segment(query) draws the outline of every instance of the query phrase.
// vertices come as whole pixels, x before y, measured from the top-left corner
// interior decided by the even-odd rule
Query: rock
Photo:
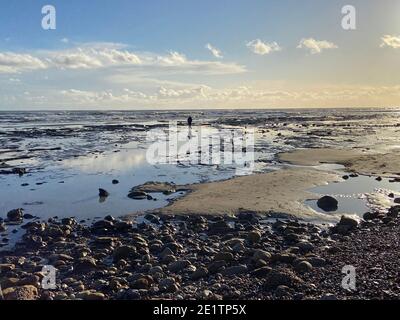
[[[343,236],[345,236],[347,235],[354,229],[358,226],[358,221],[353,218],[346,216],[342,216],[341,220],[340,221],[335,227],[331,228],[332,233],[335,234],[339,234]]]
[[[400,206],[395,206],[390,208],[387,214],[387,216],[393,218],[397,218],[399,216],[400,210]]]
[[[261,260],[267,261],[271,259],[271,254],[269,252],[259,249],[258,249],[254,251],[253,258],[254,261]]]
[[[66,254],[51,254],[48,258],[49,262],[52,263],[56,262],[57,261],[69,261],[69,262],[74,260],[74,258]]]
[[[315,246],[311,243],[307,241],[299,241],[295,246],[299,248],[303,253],[308,253],[314,250],[315,248]]]
[[[265,277],[271,272],[272,268],[267,266],[266,266],[259,268],[252,271],[251,274],[252,276],[259,277]]]
[[[29,285],[33,286],[37,288],[39,287],[39,283],[40,279],[39,276],[35,275],[31,275],[29,276],[22,278],[24,279],[19,280],[18,285],[20,286],[24,286]]]
[[[291,288],[296,287],[302,284],[303,280],[297,276],[290,270],[285,268],[280,268],[282,269],[274,269],[269,272],[264,283],[264,289],[268,291],[273,290],[274,290],[279,286],[283,285],[288,287]]]
[[[77,299],[88,300],[94,300],[92,301],[101,300],[105,300],[106,298],[104,294],[99,292],[93,291],[84,291],[82,292],[77,294],[76,297]]]
[[[160,222],[160,218],[157,216],[153,214],[146,214],[144,218],[150,222],[154,224],[159,224]]]
[[[246,249],[243,243],[238,243],[232,247],[232,251],[235,253],[241,253],[245,251]]]
[[[75,273],[88,273],[96,270],[97,268],[96,260],[94,258],[86,257],[85,258],[81,258],[75,263],[74,268]]]
[[[224,261],[228,262],[233,260],[234,258],[233,254],[229,252],[220,252],[216,254],[214,258],[215,261]]]
[[[383,217],[382,220],[383,223],[385,224],[389,224],[393,222],[393,218],[392,218],[388,216],[387,217]]]
[[[246,221],[252,223],[257,223],[259,220],[256,214],[257,213],[247,212],[240,212],[237,217],[238,217],[239,220]]]
[[[376,219],[379,217],[379,213],[377,212],[367,212],[363,215],[363,219],[366,221],[368,221]]]
[[[5,300],[36,300],[38,297],[38,292],[37,288],[31,285],[24,285],[26,286],[14,287],[8,288],[3,290],[3,295]]]
[[[288,296],[290,293],[290,288],[286,286],[282,285],[281,285],[277,287],[275,291],[275,295],[278,297],[282,298]]]
[[[131,284],[131,287],[134,289],[143,289],[147,290],[149,289],[151,285],[148,279],[144,277],[138,279]]]
[[[115,179],[113,180],[112,181],[113,186],[114,185],[119,184],[119,181]]]
[[[342,178],[345,180],[348,180],[349,178],[349,176],[348,175],[344,175]]]
[[[247,240],[252,243],[258,243],[261,239],[261,233],[258,231],[252,231],[247,234]]]
[[[9,221],[14,222],[21,222],[23,219],[23,209],[14,209],[16,210],[12,210],[7,213],[7,217]]]
[[[166,247],[159,255],[161,259],[162,259],[167,256],[173,256],[174,254],[174,252],[168,247]]]
[[[0,264],[0,275],[7,272],[11,271],[15,269],[15,265],[13,264]]]
[[[328,294],[323,295],[320,300],[329,301],[331,301],[338,300],[336,296],[333,294],[328,293]]]
[[[325,259],[320,257],[307,257],[307,261],[313,266],[311,267],[317,267],[317,268],[326,266],[327,263]]]
[[[377,177],[375,180],[379,182],[383,180],[382,177]]]
[[[131,191],[128,195],[128,197],[134,200],[140,200],[147,199],[148,194],[146,192],[140,191],[131,190]]]
[[[279,262],[289,264],[293,263],[297,258],[296,254],[285,252],[281,253],[278,253],[271,256],[271,261],[275,262]]]
[[[176,257],[173,255],[166,255],[161,258],[161,262],[165,264],[170,264],[177,261]]]
[[[396,198],[395,200],[394,198],[394,203],[399,204],[400,204],[400,198]]]
[[[133,225],[132,221],[116,221],[114,225],[115,229],[121,232],[125,232],[130,230],[131,228],[132,230]]]
[[[226,262],[223,260],[219,260],[211,263],[207,266],[209,273],[213,274],[219,272],[222,268],[226,266]]]
[[[339,224],[340,225],[348,226],[352,229],[357,227],[358,225],[358,221],[353,218],[346,216],[342,216],[340,221]]]
[[[116,221],[116,219],[111,215],[106,215],[108,216],[104,217],[104,220],[115,223]]]
[[[149,274],[154,277],[158,274],[161,275],[165,274],[164,273],[163,268],[160,266],[153,266],[155,267],[150,267],[149,271],[148,269],[148,274]]]
[[[0,232],[5,232],[7,229],[4,222],[0,222]]]
[[[106,233],[115,229],[114,224],[112,221],[102,220],[98,220],[100,221],[97,221],[91,226],[92,232],[97,233]]]
[[[247,266],[245,265],[236,265],[238,266],[233,266],[229,267],[222,271],[222,274],[225,276],[232,276],[242,274],[247,272],[248,270]]]
[[[395,198],[395,197],[394,193],[389,193],[388,196],[390,198]]]
[[[168,270],[175,273],[179,272],[183,270],[189,266],[191,265],[190,261],[186,260],[181,260],[173,262],[168,265]]]
[[[159,285],[160,290],[166,292],[170,292],[172,293],[178,291],[179,288],[178,287],[174,278],[170,277],[160,280]]]
[[[122,259],[135,259],[139,256],[138,255],[136,248],[134,246],[124,245],[125,246],[121,246],[115,249],[113,255],[114,262],[116,262]]]
[[[318,200],[317,204],[319,208],[327,212],[337,211],[338,209],[338,201],[334,198],[330,196],[324,196]]]
[[[99,192],[99,197],[104,198],[108,197],[109,195],[109,194],[105,189],[101,189],[100,187]]]
[[[29,220],[34,219],[34,216],[30,214],[24,214],[23,217],[23,219],[25,219]]]
[[[114,245],[117,239],[112,237],[96,237],[93,242],[97,245],[102,246],[108,246],[106,247],[112,246]]]
[[[310,262],[306,261],[301,261],[295,265],[295,270],[300,273],[307,273],[311,271],[312,271],[313,267]]]
[[[203,267],[199,267],[201,268],[197,268],[191,275],[191,279],[193,280],[197,280],[208,276],[208,272],[207,268]]]
[[[226,221],[222,220],[212,223],[210,223],[208,229],[208,233],[212,235],[217,234],[223,234],[231,232],[233,229]]]

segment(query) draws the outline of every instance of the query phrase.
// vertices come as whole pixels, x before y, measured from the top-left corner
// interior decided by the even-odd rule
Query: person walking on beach
[[[188,139],[191,140],[192,136],[192,124],[193,120],[191,116],[190,115],[187,121],[188,125],[188,131],[189,129],[188,135]]]

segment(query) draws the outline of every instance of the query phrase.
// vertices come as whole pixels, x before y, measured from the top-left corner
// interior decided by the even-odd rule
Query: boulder
[[[265,277],[271,272],[272,268],[267,266],[266,266],[259,268],[252,271],[251,274],[252,276],[259,277]]]
[[[88,273],[96,270],[97,268],[96,260],[94,258],[86,257],[85,258],[81,258],[75,263],[74,267],[74,271],[77,273]]]
[[[23,219],[23,209],[19,208],[21,209],[15,209],[8,212],[7,215],[8,220],[12,222],[21,222]]]
[[[5,300],[36,300],[38,297],[38,292],[37,288],[31,285],[24,285],[26,286],[14,287],[8,288],[3,290],[3,295]]]
[[[105,295],[102,293],[94,291],[84,291],[82,292],[77,294],[76,297],[77,299],[94,301],[99,300],[105,300]]]
[[[286,286],[290,288],[296,287],[302,284],[303,284],[303,280],[293,273],[290,269],[282,268],[280,269],[274,269],[269,272],[264,283],[264,289],[268,291],[273,290],[282,285]]]
[[[142,191],[138,191],[132,190],[128,195],[128,197],[134,200],[140,200],[147,199],[148,194],[147,193]]]
[[[104,198],[108,197],[109,195],[109,194],[105,189],[101,189],[100,187],[99,192],[99,197]]]
[[[209,224],[208,233],[213,235],[214,234],[224,234],[233,231],[233,229],[226,221],[222,220],[212,223]]]
[[[247,272],[248,270],[247,266],[245,265],[236,265],[238,266],[233,266],[229,267],[222,271],[222,274],[225,276],[230,276],[239,275]]]
[[[224,261],[228,262],[233,260],[234,258],[233,254],[229,252],[220,252],[216,254],[214,258],[215,261]]]
[[[189,266],[191,265],[190,261],[186,260],[180,260],[173,262],[168,265],[168,270],[175,273],[183,270]]]
[[[307,273],[312,271],[313,267],[311,263],[307,261],[301,261],[295,265],[295,270],[300,273]]]
[[[197,268],[191,275],[191,279],[196,280],[203,278],[208,276],[208,269],[204,267],[199,267],[201,268]]]
[[[247,240],[252,243],[258,243],[260,241],[262,236],[260,232],[258,231],[250,231],[247,235]]]
[[[378,212],[367,212],[363,215],[363,219],[366,221],[374,220],[375,219],[379,218],[379,216],[380,216]]]
[[[116,262],[122,259],[135,259],[139,256],[138,255],[136,248],[134,246],[124,245],[119,247],[114,250],[113,255],[114,262]]]
[[[327,212],[331,212],[339,210],[338,209],[338,201],[334,198],[330,196],[325,196],[321,198],[320,198],[317,202],[318,207],[323,210]]]
[[[271,259],[271,254],[264,250],[258,249],[254,251],[253,258],[254,261],[261,260],[267,261]]]

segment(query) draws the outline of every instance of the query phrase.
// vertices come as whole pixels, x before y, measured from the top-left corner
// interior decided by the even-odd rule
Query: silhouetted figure
[[[188,123],[188,125],[191,129],[192,125],[193,120],[191,116],[190,115],[187,121]]]

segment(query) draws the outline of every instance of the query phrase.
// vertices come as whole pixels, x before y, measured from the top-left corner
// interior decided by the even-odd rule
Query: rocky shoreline
[[[109,216],[88,226],[71,218],[61,219],[50,219],[46,222],[30,221],[22,226],[27,232],[13,250],[0,251],[0,273],[1,299],[12,300],[63,300],[67,299],[100,300],[196,299],[203,300],[250,299],[297,299],[396,299],[400,297],[399,274],[397,270],[397,262],[400,255],[397,249],[400,225],[398,217],[400,206],[391,208],[386,214],[372,213],[365,215],[366,221],[358,222],[346,216],[334,227],[313,225],[293,220],[266,221],[262,215],[243,212],[235,216],[196,216],[146,215],[145,222],[138,224]],[[356,268],[356,291],[349,291],[342,288],[342,268],[349,264]],[[41,283],[43,276],[42,269],[44,265],[52,265],[57,269],[55,290],[43,290]]]

